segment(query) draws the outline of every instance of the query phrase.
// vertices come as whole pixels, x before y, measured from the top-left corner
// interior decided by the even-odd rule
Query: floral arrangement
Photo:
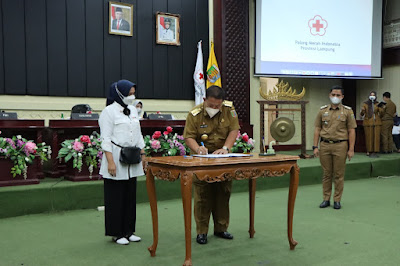
[[[44,142],[36,144],[36,143],[30,140],[29,141],[21,136],[22,135],[18,135],[11,138],[6,138],[0,137],[0,156],[11,159],[15,165],[11,169],[11,173],[14,177],[17,175],[23,175],[24,179],[28,178],[27,177],[28,165],[33,163],[34,159],[38,157],[40,158],[42,165],[44,161],[46,161],[51,158],[51,148]]]
[[[247,133],[245,133],[241,134],[240,131],[239,131],[234,144],[230,151],[233,153],[246,153],[251,152],[254,148],[255,140],[254,140],[247,135]]]
[[[81,172],[83,163],[84,161],[88,168],[90,175],[91,179],[94,168],[100,167],[101,162],[103,154],[101,147],[101,141],[100,136],[97,132],[93,132],[90,136],[86,135],[82,135],[75,139],[69,139],[62,142],[62,147],[59,151],[57,158],[61,161],[63,157],[66,163],[67,162],[72,159],[73,168],[77,168],[79,172]]]
[[[172,156],[185,155],[190,153],[190,150],[185,143],[183,136],[176,134],[178,133],[173,133],[173,127],[168,126],[164,132],[159,131],[155,131],[152,136],[148,135],[144,137],[145,146],[144,150],[147,156],[152,156],[156,155],[163,156]]]

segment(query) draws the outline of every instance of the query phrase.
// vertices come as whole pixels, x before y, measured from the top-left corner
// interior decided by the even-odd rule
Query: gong
[[[294,136],[295,132],[295,126],[292,120],[286,117],[278,117],[270,126],[270,131],[271,135],[276,141],[280,142],[284,142],[288,141]]]

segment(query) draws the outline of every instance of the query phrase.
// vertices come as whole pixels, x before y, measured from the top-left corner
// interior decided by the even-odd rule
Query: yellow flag
[[[215,85],[221,87],[222,87],[221,80],[220,70],[219,70],[217,61],[214,50],[214,44],[215,43],[211,42],[211,46],[209,58],[207,66],[207,89],[211,86]]]

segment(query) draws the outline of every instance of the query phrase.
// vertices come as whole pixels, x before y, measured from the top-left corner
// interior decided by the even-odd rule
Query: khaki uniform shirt
[[[187,118],[183,136],[185,138],[191,138],[195,140],[200,144],[202,141],[210,153],[222,148],[224,145],[227,137],[231,131],[240,129],[238,118],[238,116],[232,103],[228,101],[224,101],[221,108],[221,111],[216,114],[213,118],[210,118],[204,107],[204,104],[197,105],[190,111]]]
[[[382,119],[383,120],[393,120],[394,116],[396,112],[396,105],[389,99],[383,109],[384,109],[384,113]]]
[[[369,105],[368,104],[364,102],[362,108],[360,115],[363,116],[364,116],[363,125],[364,127],[373,126],[381,126],[382,124],[382,118],[384,111],[384,109],[380,107],[377,106],[379,105],[378,103],[374,103],[373,110],[374,110],[374,114],[370,119],[368,116]]]
[[[337,141],[338,140],[348,140],[348,129],[352,129],[357,127],[355,118],[352,108],[341,104],[335,109],[333,109],[332,105],[326,105],[321,107],[317,115],[315,122],[315,127],[320,128],[320,137],[325,139]]]

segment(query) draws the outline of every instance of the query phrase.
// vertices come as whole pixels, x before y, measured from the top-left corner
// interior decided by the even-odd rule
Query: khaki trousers
[[[335,185],[334,200],[336,202],[340,202],[342,196],[344,184],[345,165],[347,154],[348,149],[348,145],[347,141],[336,143],[332,143],[320,142],[320,159],[321,165],[323,169],[323,177],[322,181],[323,189],[323,201],[330,201],[332,190],[332,181],[334,180]]]
[[[195,216],[197,234],[207,234],[209,225],[210,214],[212,213],[214,222],[214,232],[226,232],[229,225],[229,202],[232,185],[232,181],[228,181],[212,183],[208,183],[204,181],[200,181],[195,177],[193,178],[194,196],[194,218]]]
[[[394,121],[392,120],[385,120],[383,121],[382,122],[381,135],[382,147],[382,151],[385,152],[392,152],[393,150],[393,142],[392,131],[394,123]]]

